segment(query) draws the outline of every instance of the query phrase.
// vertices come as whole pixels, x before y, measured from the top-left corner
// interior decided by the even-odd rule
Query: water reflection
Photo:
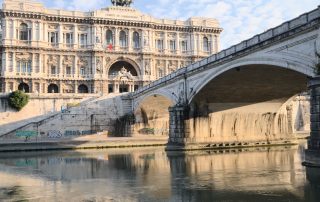
[[[264,200],[287,201],[320,201],[320,172],[314,168],[305,169],[302,165],[304,143],[299,146],[216,151],[170,152],[166,153],[163,148],[105,150],[50,152],[14,153],[0,153],[0,201],[24,200],[37,201],[127,201],[251,201]]]

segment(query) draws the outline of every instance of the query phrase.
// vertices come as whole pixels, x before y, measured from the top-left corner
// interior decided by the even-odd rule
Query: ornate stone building
[[[58,10],[45,8],[42,4],[27,0],[4,0],[1,12],[1,50],[2,60],[0,68],[0,92],[8,92],[19,89],[32,93],[112,93],[132,91],[152,81],[204,57],[216,53],[219,49],[219,36],[222,30],[217,20],[213,19],[194,17],[184,21],[177,20],[157,19],[142,13],[135,9],[130,7],[131,1],[112,1],[113,6],[89,12]]]

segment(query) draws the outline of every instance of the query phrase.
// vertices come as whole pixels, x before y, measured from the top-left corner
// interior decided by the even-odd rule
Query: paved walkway
[[[49,140],[43,141],[21,142],[0,142],[0,152],[13,151],[25,151],[48,150],[52,150],[75,149],[82,149],[105,148],[135,147],[158,146],[162,146],[166,145],[168,137],[162,136],[146,136],[124,137],[107,137],[103,135],[88,135],[90,136],[85,136],[72,139]]]

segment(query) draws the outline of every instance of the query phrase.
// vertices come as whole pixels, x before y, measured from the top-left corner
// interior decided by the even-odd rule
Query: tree
[[[8,101],[10,106],[15,109],[19,111],[25,106],[28,104],[29,100],[29,95],[28,95],[22,91],[18,90],[19,91],[15,91],[10,94],[9,97]]]

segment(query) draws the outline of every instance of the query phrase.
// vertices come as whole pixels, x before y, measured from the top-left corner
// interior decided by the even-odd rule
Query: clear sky
[[[154,17],[161,18],[180,19],[184,20],[192,16],[197,16],[210,17],[218,19],[221,25],[224,30],[221,37],[222,50],[223,49],[249,38],[270,28],[274,27],[286,21],[296,17],[305,12],[315,9],[320,4],[319,0],[134,0],[133,7],[145,13],[153,15]],[[44,3],[46,7],[62,9],[88,11],[93,10],[111,5],[110,0],[34,0],[36,1]]]

